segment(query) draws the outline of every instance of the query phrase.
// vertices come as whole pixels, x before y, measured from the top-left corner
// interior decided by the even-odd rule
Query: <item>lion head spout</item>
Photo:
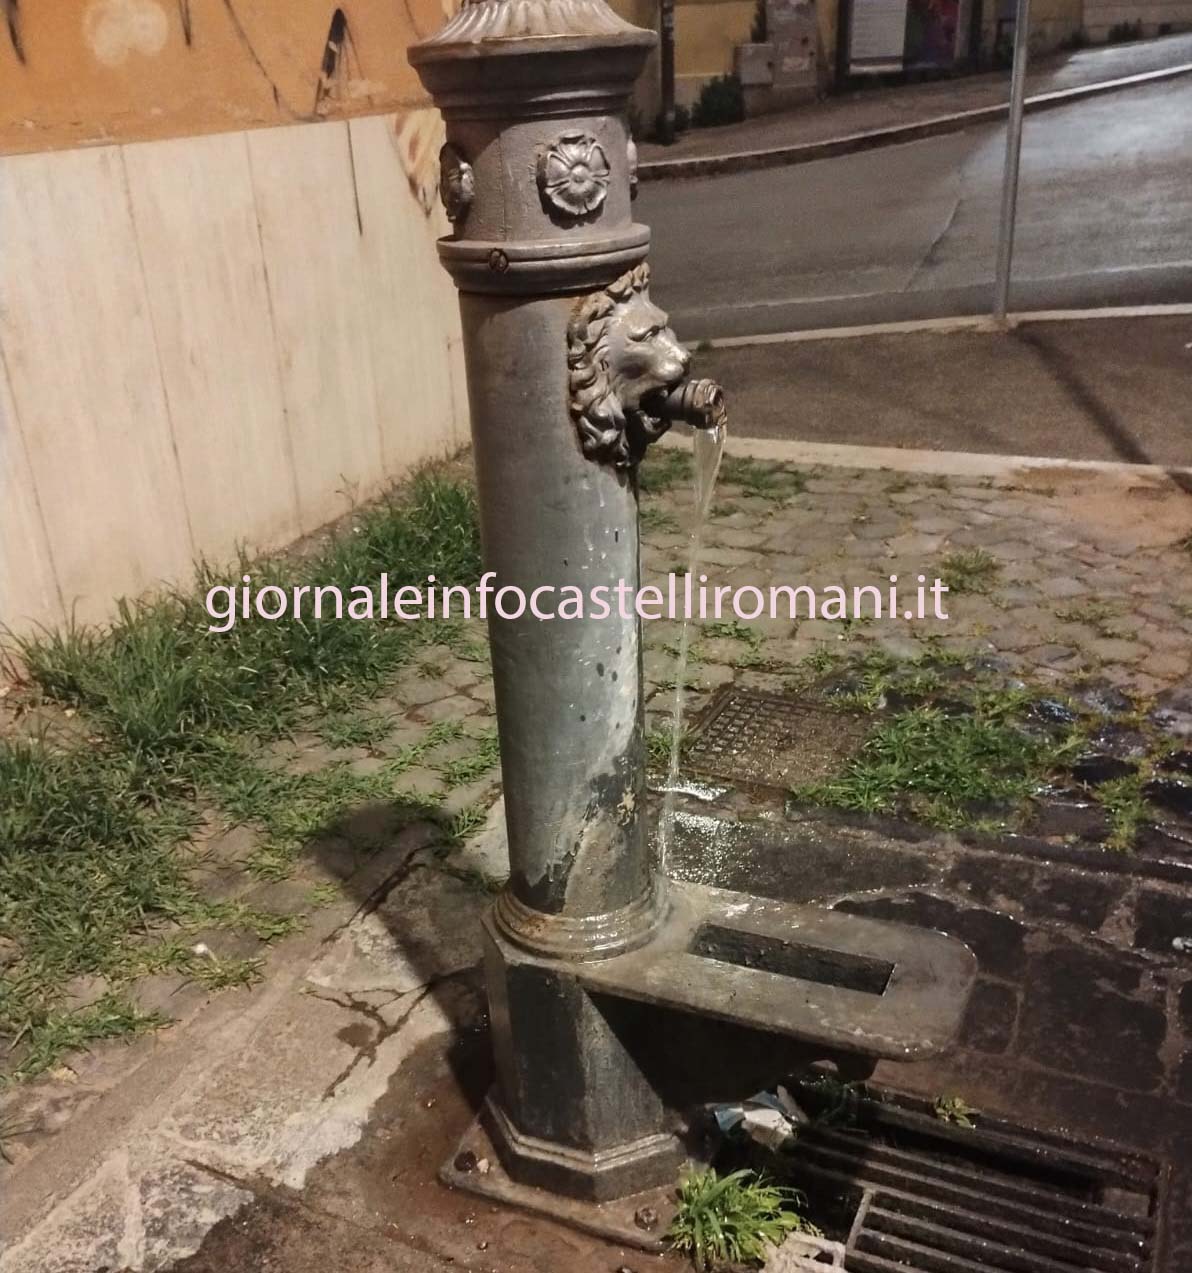
[[[634,466],[641,458],[648,444],[665,432],[670,422],[648,408],[686,378],[691,359],[668,326],[668,316],[648,299],[649,267],[644,263],[627,272],[602,292],[593,294],[579,302],[568,328],[571,411],[585,456],[623,468]]]

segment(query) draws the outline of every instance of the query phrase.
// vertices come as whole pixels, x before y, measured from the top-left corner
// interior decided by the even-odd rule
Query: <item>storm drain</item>
[[[865,723],[857,718],[793,699],[728,687],[716,697],[696,729],[687,752],[688,765],[698,772],[738,782],[785,788],[797,783],[817,781],[835,773],[858,748],[866,732]]]
[[[1162,1170],[1157,1163],[1117,1148],[1081,1144],[985,1119],[973,1130],[941,1122],[916,1102],[888,1096],[863,1102],[856,1127],[834,1129],[816,1125],[800,1131],[792,1159],[793,1180],[822,1208],[850,1220],[844,1267],[856,1273],[1151,1273]]]

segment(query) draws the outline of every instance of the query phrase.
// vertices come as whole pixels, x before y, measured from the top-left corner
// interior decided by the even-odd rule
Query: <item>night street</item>
[[[669,180],[643,185],[636,216],[652,227],[655,294],[689,340],[989,311],[1004,151],[1004,125],[990,125],[909,144],[798,166],[692,180]],[[1012,308],[1037,309],[1181,302],[1192,295],[1192,81],[1184,79],[1110,94],[1027,118],[1024,135]]]

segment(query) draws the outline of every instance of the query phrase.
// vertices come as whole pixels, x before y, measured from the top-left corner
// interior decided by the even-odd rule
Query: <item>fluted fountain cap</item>
[[[416,65],[445,57],[480,56],[511,51],[509,45],[539,44],[559,49],[572,45],[604,47],[610,43],[652,47],[658,37],[621,19],[604,0],[464,0],[462,7],[438,32],[410,48],[410,61]]]

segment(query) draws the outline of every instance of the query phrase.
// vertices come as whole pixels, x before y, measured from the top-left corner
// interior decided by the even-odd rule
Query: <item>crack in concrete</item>
[[[356,1054],[326,1086],[321,1094],[324,1101],[334,1097],[340,1088],[363,1063],[370,1067],[376,1062],[379,1048],[403,1028],[413,1013],[446,977],[433,979],[418,989],[407,993],[413,1000],[392,1023],[386,1021],[379,1008],[358,999],[356,993],[343,992],[347,1002],[333,995],[324,995],[308,991],[314,998],[334,1004],[345,1010],[362,1016],[373,1025],[375,1032],[370,1040],[357,1048]],[[403,997],[397,994],[391,1002]]]
[[[414,871],[426,865],[416,859],[421,849],[412,849],[407,857],[375,886],[356,907],[348,918],[334,928],[323,937],[320,943],[322,947],[330,946],[358,920],[374,913],[385,903],[396,888],[410,878]]]

